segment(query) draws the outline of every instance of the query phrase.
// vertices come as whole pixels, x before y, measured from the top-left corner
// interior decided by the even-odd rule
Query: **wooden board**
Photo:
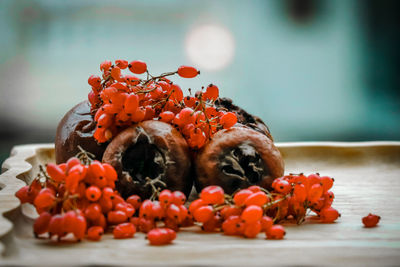
[[[400,265],[400,142],[330,143],[283,143],[278,145],[285,159],[286,172],[317,172],[335,177],[335,184],[333,188],[336,198],[333,206],[341,212],[342,216],[335,224],[319,224],[311,218],[301,226],[286,224],[287,234],[285,240],[265,240],[263,233],[256,239],[247,239],[216,234],[201,233],[197,227],[182,230],[172,245],[164,247],[154,247],[148,246],[143,234],[138,232],[133,239],[115,240],[107,234],[102,242],[93,242],[85,241],[78,244],[57,244],[35,239],[32,234],[32,223],[35,215],[29,205],[20,206],[18,200],[13,196],[16,190],[32,179],[39,165],[54,160],[54,145],[28,145],[15,147],[11,153],[11,157],[4,162],[0,182],[0,213],[6,217],[0,216],[0,264],[51,265],[72,264],[177,265],[306,265],[342,265],[367,266]],[[382,217],[379,227],[368,229],[362,227],[361,218],[370,212],[377,213]]]

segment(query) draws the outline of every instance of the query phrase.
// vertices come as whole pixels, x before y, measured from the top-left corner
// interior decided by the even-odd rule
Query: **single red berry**
[[[120,210],[114,210],[116,211],[112,211],[108,212],[107,217],[107,221],[111,224],[119,224],[127,221],[128,218],[125,212]]]
[[[332,188],[334,181],[334,179],[330,177],[326,176],[322,176],[321,178],[321,182],[323,187],[323,192],[327,192],[330,188]]]
[[[88,84],[91,85],[91,86],[96,88],[100,86],[101,84],[101,78],[99,76],[95,75],[91,75],[88,80]]]
[[[108,71],[111,66],[112,66],[112,62],[107,60],[103,61],[100,65],[100,70],[103,71]]]
[[[323,193],[323,188],[320,183],[316,183],[311,186],[308,192],[308,194],[307,199],[312,203],[317,202],[321,197]]]
[[[128,66],[128,61],[119,59],[120,60],[116,60],[115,63],[115,65],[121,69],[126,69]]]
[[[165,245],[171,243],[176,237],[176,232],[168,228],[156,228],[148,232],[147,237],[150,243],[150,245]]]
[[[52,217],[50,213],[48,212],[42,212],[39,217],[35,220],[33,227],[34,232],[35,236],[41,235],[42,234],[48,232],[49,226],[50,221]]]
[[[197,76],[200,73],[196,68],[188,66],[180,66],[177,71],[178,75],[184,78],[193,78]]]
[[[232,112],[227,112],[221,116],[220,123],[223,127],[224,129],[228,129],[235,125],[237,123],[237,119],[236,115]]]
[[[127,198],[126,202],[132,205],[135,209],[135,210],[139,210],[140,207],[142,202],[140,197],[137,195],[131,195],[131,196]]]
[[[175,191],[173,192],[172,193],[172,203],[179,206],[180,205],[181,205],[185,204],[186,200],[186,198],[185,194],[180,191]]]
[[[210,84],[207,88],[205,93],[204,96],[208,99],[212,100],[216,100],[219,96],[219,91],[218,87],[212,84]]]
[[[297,183],[294,187],[293,196],[295,200],[302,203],[306,200],[307,196],[307,191],[305,186],[303,185],[305,184]]]
[[[204,200],[200,199],[197,199],[193,201],[189,206],[189,212],[193,215],[194,213],[199,207],[207,205]]]
[[[241,206],[244,205],[245,201],[247,198],[248,197],[254,193],[250,190],[246,189],[243,189],[239,191],[234,195],[234,201],[237,206]]]
[[[212,207],[207,205],[208,206],[202,206],[196,209],[193,214],[194,219],[199,222],[203,222],[203,223],[211,219],[214,214],[213,209]]]
[[[264,192],[260,191],[261,192],[254,193],[246,198],[245,203],[243,203],[247,206],[254,205],[258,206],[262,206],[269,202],[269,198],[268,197]]]
[[[214,204],[212,205],[219,204],[223,204],[225,200],[224,194],[224,190],[219,186],[211,185],[213,186],[208,186],[203,189],[200,194],[200,198],[204,200],[206,204]]]
[[[327,208],[322,209],[319,215],[320,215],[321,222],[326,223],[330,223],[334,222],[337,218],[341,216],[339,212],[335,209],[331,207]]]
[[[267,231],[271,226],[272,228],[273,223],[273,219],[271,217],[267,216],[263,216],[261,219],[261,224],[262,228],[261,231]]]
[[[381,218],[380,216],[373,214],[369,213],[368,215],[362,218],[362,222],[366,228],[375,227],[379,222]]]
[[[175,118],[175,114],[173,112],[169,111],[165,111],[161,113],[160,112],[159,119],[159,120],[164,122],[169,123]]]
[[[84,213],[85,217],[91,220],[95,220],[102,214],[102,210],[100,205],[97,203],[91,203],[86,209]]]
[[[284,179],[278,178],[277,180],[276,178],[272,186],[276,191],[283,194],[287,194],[291,191],[292,187],[290,183]]]
[[[29,190],[29,186],[25,186],[21,188],[14,194],[20,200],[22,204],[30,202]]]
[[[234,205],[228,205],[223,208],[222,209],[220,212],[222,218],[225,219],[229,218],[231,216],[240,216],[242,211],[242,209]]]
[[[250,224],[260,220],[261,219],[263,215],[263,211],[261,207],[254,205],[247,206],[241,215],[241,219],[248,224]]]
[[[266,237],[269,239],[283,239],[286,233],[284,227],[280,225],[272,225],[266,232]]]
[[[246,222],[243,235],[247,238],[254,238],[261,232],[262,226],[260,221],[257,221],[255,222],[247,224]]]
[[[66,176],[64,171],[57,165],[52,163],[48,163],[50,164],[47,164],[46,169],[47,172],[52,179],[57,182],[61,182],[65,180]]]
[[[97,186],[91,186],[87,188],[85,192],[86,198],[90,201],[94,202],[100,199],[102,192]]]
[[[128,67],[131,72],[137,74],[141,74],[147,71],[147,64],[144,62],[139,60],[135,60],[135,61],[130,62]]]
[[[136,230],[135,226],[131,223],[122,223],[120,224],[119,224],[114,228],[113,233],[114,238],[117,239],[132,238],[136,232]]]
[[[87,232],[87,238],[90,240],[95,241],[99,241],[104,233],[104,229],[102,227],[98,226],[93,226],[89,228]]]

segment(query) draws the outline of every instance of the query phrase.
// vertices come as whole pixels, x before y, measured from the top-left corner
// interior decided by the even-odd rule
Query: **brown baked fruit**
[[[69,111],[65,115],[58,125],[56,135],[55,144],[56,162],[59,164],[65,162],[70,158],[74,156],[80,151],[78,147],[79,146],[85,150],[93,154],[97,160],[101,161],[104,152],[107,144],[98,144],[95,140],[93,136],[96,126],[95,122],[90,113],[90,105],[88,101],[83,101],[75,106]]]
[[[270,190],[273,179],[284,175],[284,163],[279,151],[274,145],[271,139],[267,135],[246,127],[235,127],[217,132],[209,142],[198,153],[195,161],[196,177],[195,183],[198,193],[205,187],[209,185],[218,185],[222,187],[226,193],[231,194],[240,188],[245,188],[255,184]]]
[[[103,157],[103,162],[111,164],[116,170],[118,174],[117,189],[123,197],[127,197],[133,194],[138,194],[142,199],[151,197],[154,188],[167,188],[171,190],[178,190],[183,192],[188,197],[193,184],[193,180],[190,174],[191,168],[191,163],[188,146],[185,140],[179,132],[169,124],[159,121],[149,120],[137,124],[124,130],[115,137],[107,147]]]

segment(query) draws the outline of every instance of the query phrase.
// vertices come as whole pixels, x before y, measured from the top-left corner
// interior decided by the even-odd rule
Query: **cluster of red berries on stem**
[[[129,220],[140,206],[140,197],[134,201],[125,201],[115,189],[115,182],[118,178],[115,170],[111,165],[97,161],[91,161],[86,152],[82,152],[82,161],[75,157],[70,159],[65,163],[59,164],[47,163],[46,170],[41,167],[41,173],[28,185],[21,188],[16,194],[22,203],[30,203],[34,205],[39,216],[34,223],[33,229],[36,237],[70,241],[79,241],[86,237],[91,240],[100,240],[102,235],[105,231],[112,230],[115,238],[124,238],[133,237],[137,229]]]
[[[282,239],[286,233],[282,225],[273,225],[285,219],[295,219],[299,224],[304,221],[308,210],[315,212],[320,218],[320,222],[327,223],[334,222],[340,215],[338,211],[331,206],[334,198],[333,192],[329,191],[333,184],[333,178],[316,174],[312,174],[307,176],[303,174],[295,175],[291,174],[274,180],[272,186],[274,190],[270,192],[258,186],[251,186],[246,189],[239,190],[231,196],[225,194],[222,188],[218,186],[210,186],[203,189],[198,200],[193,201],[189,207],[190,212],[196,221],[202,223],[202,229],[207,232],[222,231],[227,235],[237,235],[249,238],[255,238],[259,233],[264,231],[268,239]]]
[[[176,74],[184,78],[194,78],[200,73],[196,68],[188,66],[180,66],[177,71],[164,73],[157,76],[150,75],[145,62],[136,60],[129,63],[125,60],[116,60],[114,64],[110,61],[104,61],[99,65],[102,72],[102,77],[94,75],[89,77],[88,82],[92,89],[88,96],[91,107],[91,111],[97,124],[94,137],[100,144],[109,141],[119,132],[133,124],[146,120],[159,120],[174,125],[183,135],[192,149],[200,149],[218,130],[230,128],[238,121],[234,113],[215,108],[214,102],[219,96],[219,90],[217,86],[210,84],[205,90],[201,90],[192,95],[184,96],[182,89],[166,77]],[[123,69],[127,69],[134,74],[145,74],[146,78],[142,79],[130,74],[121,74]]]

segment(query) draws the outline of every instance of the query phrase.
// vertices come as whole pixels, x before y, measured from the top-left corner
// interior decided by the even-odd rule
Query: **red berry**
[[[224,194],[224,190],[219,186],[207,186],[202,190],[200,194],[200,198],[204,200],[206,204],[223,204],[225,200]]]
[[[145,62],[138,60],[137,60],[129,63],[129,70],[133,73],[137,74],[141,74],[147,71],[147,64]]]
[[[262,226],[260,221],[258,221],[248,224],[246,222],[243,235],[248,238],[254,238],[261,232]]]
[[[53,218],[50,219],[48,231],[50,235],[50,236],[57,235],[59,240],[62,236],[64,236],[65,235],[64,230],[64,218],[61,214],[57,214],[51,217]]]
[[[323,188],[323,192],[327,192],[330,188],[332,188],[334,180],[333,178],[327,176],[323,176],[321,177],[321,181]]]
[[[178,75],[184,78],[193,78],[197,76],[200,73],[196,68],[188,66],[180,66],[177,71]]]
[[[221,116],[220,123],[223,127],[224,129],[228,129],[235,125],[237,122],[237,118],[235,114],[231,112],[227,112]]]
[[[263,215],[263,211],[261,207],[254,205],[247,206],[241,215],[241,219],[248,224],[254,223],[255,222],[261,219]]]
[[[326,223],[330,223],[334,222],[337,218],[341,216],[339,212],[335,209],[331,207],[327,208],[322,209],[319,215],[320,215],[321,222]]]
[[[91,85],[91,86],[96,88],[100,86],[101,84],[101,79],[100,77],[95,75],[91,75],[88,80],[88,84]]]
[[[128,197],[126,201],[128,203],[132,205],[135,209],[135,210],[139,210],[139,209],[141,205],[141,198],[137,195],[133,195],[129,197]]]
[[[262,206],[269,202],[269,198],[268,197],[264,192],[260,191],[261,192],[254,193],[246,198],[245,203],[243,203],[247,206],[254,205],[258,206]]]
[[[194,213],[199,207],[207,205],[204,200],[201,199],[197,199],[193,201],[189,206],[189,211],[191,214],[195,214]]]
[[[119,224],[114,228],[113,233],[114,238],[117,239],[132,238],[136,232],[136,230],[135,226],[131,223],[122,223],[120,224]]]
[[[84,213],[86,218],[90,219],[91,220],[95,220],[102,214],[102,210],[100,205],[96,203],[91,203],[86,209]]]
[[[246,189],[243,189],[239,191],[234,195],[234,201],[237,206],[241,206],[244,205],[245,201],[247,198],[248,197],[254,193],[250,190]]]
[[[272,225],[266,232],[266,237],[269,239],[283,239],[286,233],[284,227],[280,225]]]
[[[263,216],[261,219],[261,224],[262,228],[261,231],[267,231],[273,224],[273,219],[271,217],[267,216]]]
[[[66,177],[65,172],[57,165],[52,163],[48,163],[46,167],[46,170],[49,175],[54,181],[59,182],[64,181]]]
[[[304,184],[299,183],[294,186],[293,196],[296,201],[304,203],[303,202],[306,200],[307,196],[307,191],[305,186],[304,185]]]
[[[126,69],[128,66],[128,61],[119,59],[120,60],[116,60],[115,63],[115,65],[121,69]]]
[[[34,206],[35,204],[36,208],[43,209],[47,209],[54,205],[56,198],[53,192],[47,188],[43,188],[36,197],[34,201]]]
[[[90,201],[94,202],[100,199],[102,192],[97,186],[91,186],[87,188],[85,192],[86,198]]]
[[[377,215],[369,213],[368,215],[362,218],[362,222],[366,228],[375,227],[379,222],[381,217]]]
[[[165,245],[171,243],[176,237],[176,232],[168,228],[156,228],[148,232],[147,237],[150,243],[150,245]]]
[[[111,224],[119,224],[127,221],[128,217],[127,217],[126,213],[120,210],[114,210],[116,211],[112,211],[108,212],[107,217],[107,221]]]
[[[311,203],[317,202],[321,197],[323,193],[323,188],[320,183],[315,183],[317,184],[314,184],[310,187],[307,198]]]
[[[108,71],[112,64],[112,62],[107,60],[103,61],[100,65],[100,70],[103,71]]]
[[[87,238],[90,240],[95,241],[99,241],[104,233],[104,229],[102,227],[98,226],[93,226],[89,228],[87,232]]]
[[[52,217],[50,213],[46,212],[42,212],[39,217],[35,220],[33,227],[34,232],[35,236],[41,235],[42,234],[48,232],[49,226],[50,221]]]
[[[217,86],[210,84],[207,88],[205,94],[204,92],[204,96],[206,99],[215,100],[219,97],[219,90]]]
[[[183,205],[186,201],[186,197],[183,192],[178,191],[174,191],[173,193],[172,191],[172,203],[179,206],[179,205]]]
[[[202,206],[196,209],[193,214],[194,219],[199,222],[203,222],[203,223],[211,219],[214,214],[213,209],[212,207],[207,205],[208,206]]]
[[[30,202],[29,190],[29,186],[25,186],[21,188],[14,194],[20,200],[22,204],[25,203]]]
[[[275,180],[272,186],[277,192],[284,194],[288,194],[291,190],[292,188],[289,182],[283,179],[278,178],[278,179]]]
[[[159,119],[159,120],[164,122],[169,123],[175,118],[175,114],[173,112],[169,111],[165,111],[161,113],[160,112]]]

